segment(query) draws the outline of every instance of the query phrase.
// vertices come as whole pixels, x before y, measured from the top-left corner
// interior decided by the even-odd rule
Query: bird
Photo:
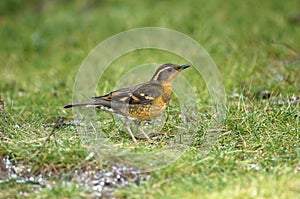
[[[91,107],[103,110],[115,114],[119,115],[125,119],[125,123],[126,129],[130,135],[134,143],[138,143],[131,130],[130,125],[133,122],[141,133],[143,134],[148,141],[152,141],[140,126],[141,122],[150,120],[161,115],[165,111],[169,104],[172,94],[172,84],[173,80],[178,73],[191,66],[188,64],[180,65],[167,63],[158,67],[158,68],[150,80],[150,81],[129,87],[116,90],[105,95],[94,97],[90,101],[77,102],[65,105],[64,108],[83,107]]]

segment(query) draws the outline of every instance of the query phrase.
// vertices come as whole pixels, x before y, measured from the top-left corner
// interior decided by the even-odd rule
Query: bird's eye
[[[168,72],[172,72],[172,68],[168,68],[167,72],[168,70]]]

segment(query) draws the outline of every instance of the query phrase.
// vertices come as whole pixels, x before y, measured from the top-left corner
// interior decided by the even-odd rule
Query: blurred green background
[[[1,40],[1,55],[0,59],[1,69],[1,90],[7,91],[12,84],[14,88],[35,91],[55,88],[62,84],[67,84],[68,89],[72,87],[72,81],[82,61],[97,44],[115,34],[129,29],[141,27],[164,27],[179,31],[195,39],[205,48],[215,61],[221,71],[228,92],[236,90],[239,82],[246,82],[258,88],[263,80],[269,80],[265,86],[272,90],[271,83],[277,87],[275,80],[278,64],[275,60],[287,60],[294,56],[293,52],[283,46],[272,44],[272,41],[283,42],[291,45],[295,48],[299,48],[299,23],[296,19],[299,7],[299,1],[291,1],[287,3],[279,1],[246,1],[242,2],[236,1],[187,1],[183,2],[167,1],[130,1],[126,2],[118,1],[26,1],[16,0],[8,1],[4,0],[0,2],[1,28],[0,36]],[[248,76],[254,76],[256,71],[264,74],[251,81]],[[281,69],[283,74],[296,67],[287,68]]]

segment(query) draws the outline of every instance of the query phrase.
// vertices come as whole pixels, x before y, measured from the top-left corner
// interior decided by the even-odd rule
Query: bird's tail
[[[99,106],[99,103],[97,103],[94,101],[87,101],[85,102],[78,102],[70,104],[64,106],[64,108],[80,107],[86,106],[84,107],[94,107]]]

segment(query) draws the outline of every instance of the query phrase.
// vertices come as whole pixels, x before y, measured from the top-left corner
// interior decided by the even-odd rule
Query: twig
[[[1,96],[0,94],[0,119],[3,119],[1,117],[4,117],[4,101],[1,100]],[[4,132],[2,126],[0,126],[0,133]]]
[[[49,141],[52,135],[54,138],[55,138],[55,130],[65,125],[65,119],[67,118],[63,117],[59,117],[59,118],[54,125],[52,130],[51,132],[45,140],[45,142]],[[56,146],[57,144],[56,138],[55,141]]]
[[[45,140],[41,148],[36,156],[39,156],[41,152],[42,152],[45,147],[46,143],[50,140],[51,136],[53,136],[55,141],[55,145],[57,145],[57,142],[55,138],[55,133],[56,129],[57,129],[65,125],[66,125],[65,122],[65,120],[66,118],[62,116],[61,118],[60,116],[54,125],[53,128],[51,132]]]
[[[284,42],[282,42],[272,41],[273,44],[283,45],[284,46],[291,50],[297,54],[300,54],[300,51],[299,51],[295,48],[288,44]]]

